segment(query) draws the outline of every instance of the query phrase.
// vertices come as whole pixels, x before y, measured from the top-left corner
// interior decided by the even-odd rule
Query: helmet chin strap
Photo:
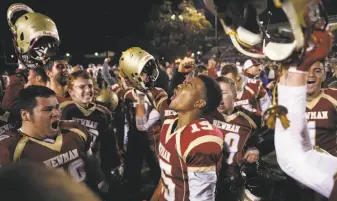
[[[229,35],[230,38],[235,48],[241,53],[249,57],[256,58],[262,58],[260,59],[266,58],[266,56],[260,53],[255,53],[249,52],[242,48],[239,41],[238,42],[237,36],[237,32],[230,28],[231,27],[226,26],[223,19],[220,19],[221,24],[223,28],[224,29],[226,34]],[[245,41],[243,40],[239,39],[242,41],[241,43]],[[249,46],[249,44],[246,45]]]

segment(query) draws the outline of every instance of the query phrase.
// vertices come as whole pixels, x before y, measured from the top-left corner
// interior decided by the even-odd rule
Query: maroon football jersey
[[[160,113],[160,116],[163,123],[165,119],[165,110],[169,109],[168,108],[168,101],[167,103],[168,96],[166,92],[163,89],[155,87],[156,88],[151,89],[150,94],[151,97],[153,97],[154,108]]]
[[[159,153],[159,158],[162,175],[163,189],[160,200],[162,201],[167,200],[214,200],[215,187],[217,178],[217,173],[220,167],[221,162],[223,141],[222,133],[214,126],[204,119],[196,120],[192,122],[184,127],[175,130],[178,121],[177,117],[176,119],[170,119],[165,121],[162,127],[162,131],[160,136]]]
[[[227,164],[232,166],[236,166],[237,164],[242,162],[243,149],[246,142],[255,129],[260,128],[262,123],[262,118],[258,114],[239,108],[240,109],[235,109],[234,113],[228,116],[228,115],[217,113],[214,114],[213,119],[213,125],[215,126],[222,132],[226,145],[227,151],[226,149],[228,155],[227,160]]]
[[[177,111],[176,113],[174,110],[167,109],[165,110],[164,111],[164,120],[170,119],[174,119],[178,117]]]
[[[96,152],[97,146],[97,139],[101,135],[108,134],[108,132],[111,132],[110,128],[111,118],[111,114],[108,109],[101,105],[95,104],[91,104],[91,107],[86,109],[81,106],[73,101],[66,101],[60,104],[61,114],[61,120],[73,120],[77,122],[86,127],[86,128],[91,136],[92,141],[91,144],[91,148],[93,148],[93,151]]]
[[[5,110],[1,116],[0,114],[0,135],[2,135],[15,128],[16,126],[16,122],[20,119],[14,119],[15,117]],[[16,118],[20,118],[18,117],[16,117]]]
[[[307,101],[306,106],[306,118],[308,122],[307,125],[308,125],[310,138],[312,145],[317,146],[322,149],[335,156],[337,156],[336,144],[337,124],[337,90],[328,88],[330,89],[322,89],[322,93],[312,101]]]
[[[45,164],[46,166],[56,168],[62,168],[68,172],[77,182],[87,181],[90,176],[86,170],[87,159],[87,153],[90,149],[90,136],[84,127],[79,124],[72,122],[64,122],[60,124],[60,131],[55,140],[50,139],[46,140],[39,140],[28,136],[22,133],[20,129],[10,131],[2,136],[0,143],[0,163],[1,165],[12,162],[17,162],[26,160]],[[101,182],[100,178],[97,178],[97,183]]]
[[[260,103],[259,100],[265,98],[265,96],[269,96],[268,95],[266,91],[263,87],[262,84],[263,84],[260,80],[252,79],[248,79],[247,83],[245,85],[242,90],[238,90],[237,95],[237,101],[235,101],[234,106],[235,107],[242,107],[247,110],[252,111],[261,111]]]

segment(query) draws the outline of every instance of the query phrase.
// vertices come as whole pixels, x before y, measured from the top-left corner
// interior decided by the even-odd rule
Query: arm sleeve
[[[269,96],[267,92],[266,93],[265,89],[262,89],[265,91],[264,96],[262,96],[259,100],[261,109],[263,113],[268,109],[269,109],[270,105],[271,105],[271,101]]]
[[[10,111],[14,110],[17,105],[18,101],[19,94],[20,90],[24,88],[24,80],[21,78],[15,75],[11,75],[13,76],[10,76],[10,83],[6,89],[5,92],[2,103],[3,110]]]
[[[147,115],[141,116],[143,117],[137,117],[136,115],[136,126],[139,131],[146,131],[151,127],[160,119],[160,115],[158,111],[154,109],[152,109],[150,113],[148,118],[147,119]]]
[[[108,63],[106,62],[105,62],[104,61],[101,73],[103,78],[108,85],[110,87],[115,84],[117,84],[117,80],[110,75],[108,67],[109,67]]]
[[[130,128],[128,122],[126,118],[125,117],[124,132],[124,141],[123,139],[124,145],[127,145],[128,143],[128,133]]]
[[[0,145],[0,169],[1,167],[1,166],[5,165],[11,162],[10,154],[11,156],[11,154],[9,150],[6,146]]]
[[[208,138],[206,143],[206,137],[205,142],[196,146],[190,151],[186,155],[185,153],[182,159],[186,161],[189,187],[189,198],[191,201],[210,200],[215,200],[215,193],[217,177],[217,169],[222,156],[222,146],[223,142],[221,138],[215,139]],[[196,144],[200,143],[202,138],[197,138],[194,142],[192,141],[190,145]]]
[[[282,126],[281,121],[277,118],[275,130],[275,148],[278,162],[282,170],[291,177],[326,197],[329,197],[333,187],[334,181],[333,177],[337,168],[337,158],[327,154],[315,150],[311,145],[305,118],[306,92],[306,86],[294,87],[279,85],[278,88],[278,92],[279,104],[285,106],[288,110],[288,114],[287,116],[290,121],[290,127],[286,129]]]

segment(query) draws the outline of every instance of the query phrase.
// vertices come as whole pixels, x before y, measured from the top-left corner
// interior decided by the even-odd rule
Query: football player
[[[253,112],[257,111],[261,111],[263,112],[267,110],[270,106],[271,102],[267,92],[263,87],[261,81],[256,79],[251,79],[243,75],[239,75],[237,67],[233,64],[226,64],[221,70],[221,75],[231,79],[236,82],[237,89],[237,93],[236,100],[234,104],[235,107],[242,107],[248,110]],[[257,68],[255,67],[249,67],[252,68]]]
[[[24,87],[27,87],[33,85],[47,86],[48,78],[45,72],[44,68],[40,67],[36,67],[38,68],[30,69],[27,78],[27,83],[25,83]]]
[[[336,140],[337,124],[337,112],[336,108],[337,104],[337,90],[329,88],[327,89],[322,89],[322,84],[325,79],[325,70],[322,61],[317,61],[312,65],[308,71],[307,84],[307,92],[306,113],[306,117],[308,124],[310,139],[312,145],[322,149],[332,155],[337,156],[337,145]]]
[[[70,122],[60,121],[60,111],[55,92],[48,88],[43,86],[30,86],[21,90],[19,96],[19,101],[20,113],[22,121],[22,125],[19,129],[8,132],[2,136],[0,143],[0,164],[14,163],[26,160],[40,163],[53,168],[62,168],[70,174],[76,182],[85,182],[91,187],[96,190],[98,189],[103,190],[106,186],[104,181],[104,177],[97,165],[98,165],[91,151],[90,146],[91,141],[90,136],[86,129],[82,126],[74,122]]]
[[[44,68],[48,77],[47,87],[48,87],[55,91],[58,97],[59,102],[63,102],[65,99],[66,94],[67,90],[68,79],[69,79],[70,66],[63,56],[51,56],[46,62],[44,66]]]
[[[178,118],[166,120],[163,124],[160,137],[159,152],[159,159],[162,172],[162,193],[159,200],[215,200],[215,192],[217,177],[217,173],[222,156],[223,138],[221,131],[219,130],[208,121],[201,116],[214,111],[221,101],[221,91],[219,85],[211,77],[200,75],[191,80],[179,85],[171,99],[170,108],[178,113]]]
[[[256,131],[261,128],[262,122],[261,116],[256,113],[250,112],[242,108],[235,108],[234,103],[236,95],[236,86],[234,81],[226,77],[219,77],[215,80],[219,83],[222,93],[222,100],[218,108],[218,112],[213,117],[213,125],[222,131],[226,145],[224,151],[227,156],[223,164],[222,170],[220,175],[219,186],[222,190],[218,190],[217,200],[222,200],[227,199],[234,200],[238,199],[235,194],[228,192],[230,183],[224,183],[224,181],[235,182],[240,180],[240,165],[243,164],[244,160],[249,163],[257,162],[259,158],[259,150],[254,147],[246,147],[245,145],[249,137]],[[240,185],[239,188],[243,188]]]
[[[121,90],[118,92],[119,96],[123,99],[125,107],[126,117],[128,128],[124,135],[127,136],[127,149],[125,163],[126,170],[125,175],[129,181],[130,190],[135,195],[135,200],[141,186],[141,169],[143,162],[145,158],[149,166],[152,179],[156,182],[158,182],[160,178],[160,170],[155,149],[156,145],[153,136],[154,132],[157,132],[157,129],[160,118],[160,111],[164,104],[167,104],[167,93],[161,88],[154,87],[159,74],[158,67],[152,55],[141,49],[136,47],[134,47],[124,51],[120,59],[120,69],[122,73],[123,79],[130,88],[126,90]]]
[[[88,131],[91,136],[91,142],[90,146],[95,156],[99,151],[102,162],[102,167],[106,175],[110,174],[111,169],[121,165],[120,155],[112,127],[111,113],[105,106],[93,103],[94,95],[94,83],[89,73],[83,70],[80,70],[73,73],[69,76],[68,89],[72,101],[65,101],[60,104],[61,114],[61,120],[72,120],[84,126]]]
[[[333,175],[335,174],[337,166],[337,159],[331,155],[317,151],[312,147],[309,136],[309,131],[306,122],[305,110],[306,100],[306,93],[307,75],[301,72],[304,71],[294,72],[289,72],[282,75],[280,83],[278,86],[278,97],[279,103],[286,107],[289,111],[287,116],[291,123],[289,128],[285,129],[282,125],[281,121],[277,120],[275,131],[275,145],[278,162],[283,171],[293,178],[326,197],[329,197],[334,183]]]

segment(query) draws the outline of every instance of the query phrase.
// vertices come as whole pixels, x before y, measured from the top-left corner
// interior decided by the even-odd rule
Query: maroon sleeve
[[[23,77],[18,77],[17,75],[14,75],[10,76],[10,82],[7,88],[6,88],[2,103],[2,108],[7,111],[9,111],[13,110],[17,106],[19,94],[20,90],[24,88],[24,81]]]
[[[3,146],[0,145],[0,166],[5,165],[11,162],[11,158],[10,154],[11,156],[9,149],[7,147]]]

